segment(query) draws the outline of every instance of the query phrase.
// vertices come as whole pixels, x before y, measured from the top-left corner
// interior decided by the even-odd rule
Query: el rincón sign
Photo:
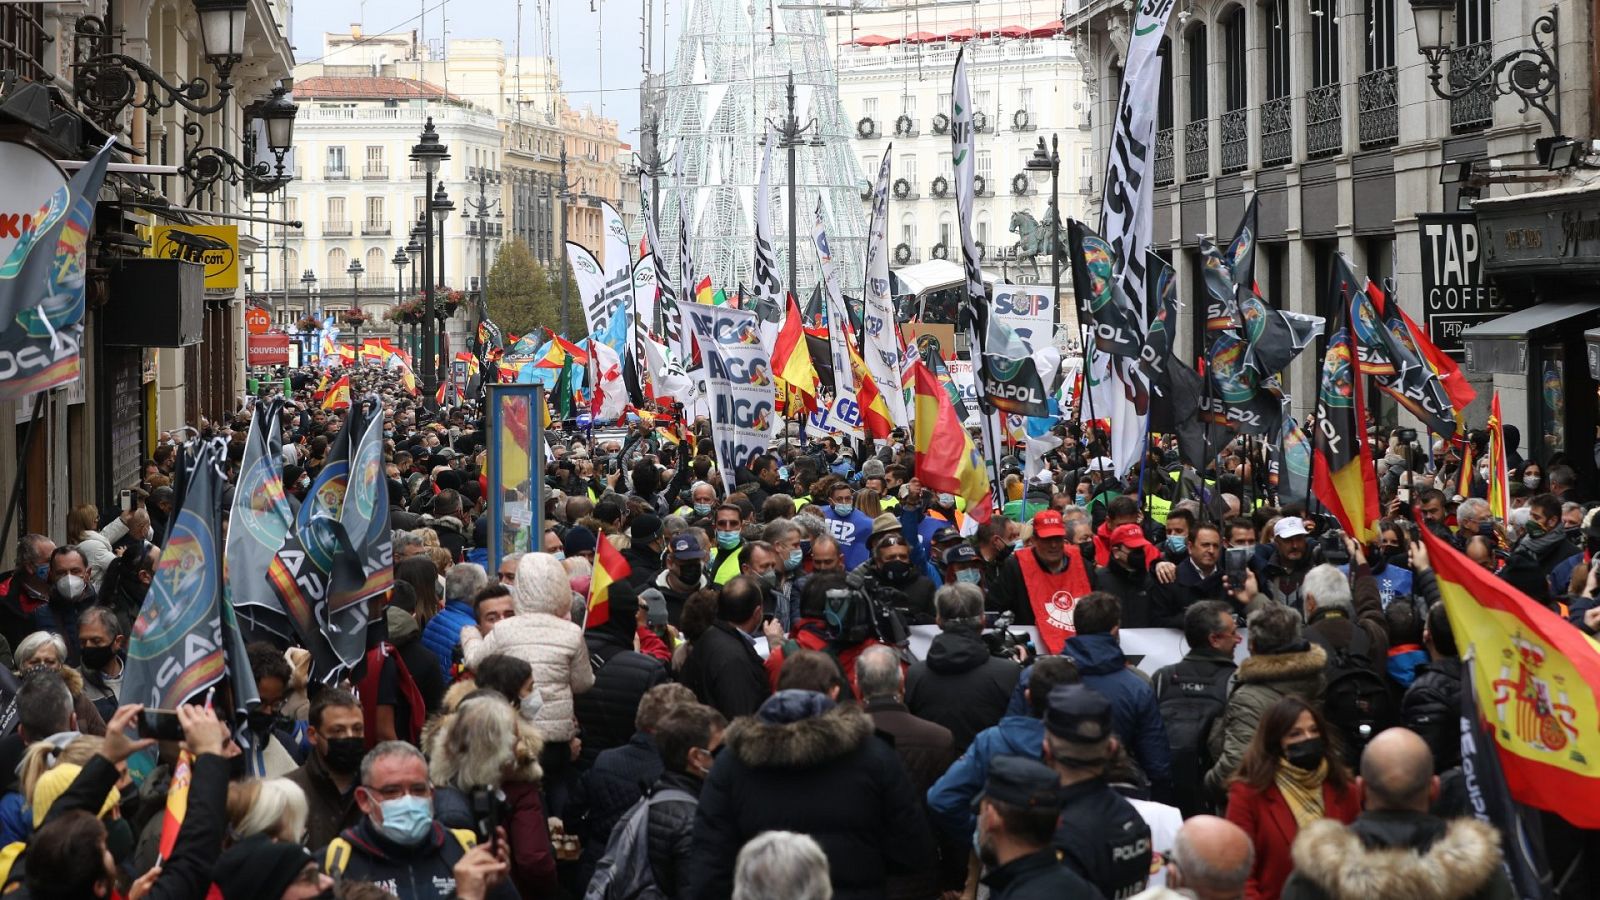
[[[185,225],[181,226],[160,226],[155,229],[151,252],[158,258],[178,259],[203,265],[205,269],[205,288],[210,289],[232,290],[238,288],[238,228],[234,225]]]

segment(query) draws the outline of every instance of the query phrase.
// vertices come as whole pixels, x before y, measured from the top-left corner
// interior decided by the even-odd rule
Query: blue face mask
[[[980,569],[964,569],[956,571],[956,578],[958,583],[973,584],[977,584],[981,583],[982,573]]]
[[[835,515],[842,518],[850,516],[854,510],[853,503],[833,503],[831,505]]]
[[[787,571],[795,571],[799,569],[803,561],[803,553],[801,549],[795,548],[789,555],[785,562],[785,567]]]
[[[558,562],[563,560],[566,558],[564,552],[560,550],[556,550],[551,554]]]
[[[1012,543],[1013,551],[1019,551],[1024,549],[1025,545],[1024,541],[1020,539]]]
[[[1165,539],[1166,548],[1170,551],[1177,552],[1186,549],[1187,545],[1187,540],[1185,536],[1177,535],[1168,535]]]
[[[49,568],[48,564],[39,564],[35,570],[35,577],[41,581],[47,581],[49,573]]]
[[[712,505],[696,503],[697,504],[693,504],[693,510],[697,516],[704,516],[709,515],[712,509]]]
[[[719,548],[726,550],[736,548],[741,542],[742,534],[739,530],[730,531],[716,530],[716,540]]]
[[[780,480],[787,480],[790,476],[789,469],[785,466],[779,468],[778,475]]]
[[[417,845],[430,833],[433,823],[433,811],[431,799],[408,795],[380,803],[383,821],[378,829],[384,836],[397,843],[408,847]]]

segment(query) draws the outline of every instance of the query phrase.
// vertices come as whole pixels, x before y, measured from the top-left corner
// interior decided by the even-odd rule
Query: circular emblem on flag
[[[1069,591],[1061,590],[1052,595],[1047,602],[1045,611],[1048,619],[1056,627],[1067,630],[1075,630],[1074,619],[1075,598]]]

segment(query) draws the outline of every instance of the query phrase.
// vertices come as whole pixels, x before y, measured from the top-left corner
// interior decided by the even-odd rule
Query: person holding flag
[[[584,636],[591,664],[595,667],[594,688],[575,697],[576,716],[583,731],[582,764],[590,764],[601,751],[627,744],[635,731],[635,712],[648,689],[668,681],[667,669],[659,659],[634,649],[639,627],[639,595],[626,578],[628,565],[609,540],[600,540],[591,584],[589,617],[585,624]]]

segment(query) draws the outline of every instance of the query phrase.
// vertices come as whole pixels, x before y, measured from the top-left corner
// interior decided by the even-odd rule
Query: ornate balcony
[[[1292,116],[1292,98],[1286,96],[1265,101],[1260,110],[1260,129],[1262,145],[1262,163],[1263,167],[1280,166],[1290,163],[1293,159]]]
[[[1162,128],[1157,132],[1156,139],[1155,168],[1155,182],[1157,186],[1170,186],[1175,180],[1174,147],[1174,128]]]
[[[1221,173],[1225,175],[1245,170],[1249,167],[1248,111],[1244,109],[1226,111],[1220,119],[1221,133]]]
[[[1485,83],[1461,98],[1451,101],[1451,127],[1453,131],[1466,131],[1486,127],[1492,123],[1492,107],[1495,91],[1493,84]],[[1493,64],[1492,42],[1485,41],[1452,49],[1450,53],[1448,83],[1451,90],[1462,90]]]
[[[1363,74],[1358,82],[1359,126],[1360,145],[1362,149],[1393,145],[1398,142],[1398,108],[1397,71],[1393,66]]]
[[[1314,88],[1306,92],[1306,108],[1307,153],[1310,159],[1340,154],[1343,150],[1343,125],[1340,96],[1341,85],[1337,83]]]
[[[1185,181],[1203,180],[1209,176],[1209,119],[1188,122],[1185,131]]]
[[[322,232],[325,237],[347,237],[352,235],[352,224],[348,221],[342,221],[330,220],[324,222]]]

